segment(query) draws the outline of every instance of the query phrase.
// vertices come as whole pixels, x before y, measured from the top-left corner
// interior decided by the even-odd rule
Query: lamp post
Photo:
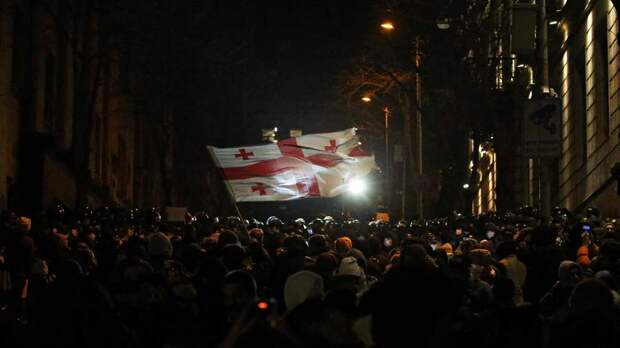
[[[415,75],[416,79],[416,118],[417,136],[418,158],[418,170],[419,180],[421,180],[423,175],[423,157],[422,128],[422,124],[420,108],[422,100],[422,95],[421,76],[420,72],[421,66],[421,52],[420,48],[421,42],[418,36],[416,38],[416,44],[415,63],[416,71]],[[417,193],[418,197],[418,214],[420,219],[423,219],[424,215],[423,202],[423,191],[419,188]]]
[[[418,165],[417,167],[418,181],[421,182],[423,174],[423,146],[422,139],[423,135],[422,124],[422,115],[420,111],[420,107],[422,102],[422,87],[420,69],[421,71],[421,40],[416,36],[415,43],[415,52],[414,61],[415,65],[416,113],[416,131],[417,159]],[[404,219],[406,206],[406,189],[407,185],[406,178],[407,171],[406,156],[403,157],[402,176],[402,188],[401,215]],[[421,220],[424,216],[424,211],[423,207],[424,201],[421,185],[418,185],[417,194],[417,205],[418,215]],[[391,21],[387,20],[380,25],[383,31],[388,32],[395,30],[395,26]]]
[[[388,106],[384,106],[383,110],[384,116],[384,129],[385,151],[385,186],[386,190],[385,193],[388,197],[386,205],[389,205],[389,193],[391,190],[390,164],[389,149],[389,122],[390,110]],[[368,103],[372,102],[372,98],[367,95],[360,98],[364,103]]]
[[[384,129],[385,145],[385,149],[386,171],[386,176],[388,180],[388,184],[389,184],[390,173],[389,140],[389,115],[390,111],[388,107],[386,105],[383,110],[384,112],[385,125]],[[388,189],[390,189],[389,185],[388,185]]]

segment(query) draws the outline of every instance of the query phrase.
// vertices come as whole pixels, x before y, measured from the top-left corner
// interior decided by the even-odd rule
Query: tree
[[[368,35],[358,57],[353,61],[353,68],[344,73],[342,94],[350,110],[360,117],[355,121],[361,125],[374,126],[351,100],[359,100],[359,96],[364,93],[393,95],[404,118],[404,137],[407,144],[407,157],[411,161],[413,152],[411,129],[411,114],[418,108],[422,114],[424,135],[425,161],[425,172],[436,170],[451,174],[451,183],[444,183],[441,202],[447,202],[435,209],[436,214],[443,215],[455,209],[468,211],[471,204],[471,197],[461,206],[455,206],[452,202],[462,201],[462,185],[468,181],[471,190],[477,190],[477,150],[473,156],[473,168],[468,169],[467,139],[471,135],[476,147],[489,134],[493,134],[495,127],[495,117],[502,112],[496,107],[504,103],[510,92],[509,84],[503,91],[495,87],[496,62],[490,61],[488,53],[493,46],[492,37],[482,35],[490,26],[489,9],[495,2],[489,0],[445,1],[390,1],[387,8],[375,8],[375,23],[388,16],[395,24],[396,28],[388,37],[375,34]],[[423,102],[421,107],[414,103],[415,86],[412,77],[418,67],[413,56],[413,41],[417,36],[423,43],[421,72],[423,84]],[[436,24],[440,20],[446,20],[451,25],[448,31],[439,30]]]

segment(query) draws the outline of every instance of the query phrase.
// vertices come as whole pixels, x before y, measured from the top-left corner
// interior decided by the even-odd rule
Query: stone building
[[[20,211],[35,212],[60,202],[70,207],[85,204],[96,206],[113,204],[126,206],[155,204],[158,199],[159,186],[156,161],[150,160],[158,154],[144,140],[152,137],[145,126],[145,116],[135,112],[127,87],[127,76],[118,53],[108,46],[100,31],[97,13],[86,4],[94,4],[95,0],[83,1],[37,2],[14,0],[0,1],[0,209],[8,208]],[[93,11],[77,22],[63,6],[75,6],[74,11]]]
[[[558,202],[570,209],[582,209],[588,206],[596,206],[606,215],[620,216],[620,198],[617,194],[611,178],[610,170],[615,163],[620,162],[620,62],[618,34],[618,15],[611,0],[585,1],[559,1],[558,8],[562,15],[558,23],[557,32],[562,35],[562,45],[559,52],[554,52],[555,59],[550,66],[557,66],[555,84],[562,99],[563,113],[563,127],[562,156],[558,167],[559,185]]]
[[[590,206],[597,207],[607,216],[620,216],[620,201],[610,170],[620,159],[620,67],[618,17],[613,0],[548,0],[544,1],[522,0],[486,1],[479,24],[488,35],[480,38],[478,46],[473,47],[471,56],[488,60],[481,73],[498,93],[506,97],[491,101],[499,107],[509,105],[494,117],[495,129],[493,160],[495,164],[497,185],[486,185],[483,173],[479,173],[472,210],[477,213],[492,210],[483,204],[485,197],[497,197],[497,210],[515,210],[524,205],[536,206],[544,211],[555,205],[581,212]],[[523,116],[529,99],[537,99],[536,93],[550,87],[561,101],[561,153],[555,158],[532,159],[525,154],[521,139],[523,135]],[[540,58],[546,55],[541,52],[542,47],[547,47],[549,83],[546,87],[541,79],[544,63]],[[540,8],[541,3],[546,4],[545,24],[548,31],[547,41],[542,42]]]

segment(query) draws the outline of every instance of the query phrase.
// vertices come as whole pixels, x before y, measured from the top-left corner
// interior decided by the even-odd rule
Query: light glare
[[[348,187],[348,191],[353,194],[356,195],[360,195],[365,193],[367,189],[367,183],[363,180],[358,178],[354,178],[349,182]]]
[[[379,26],[385,30],[386,30],[390,31],[395,29],[395,27],[393,23],[389,21],[385,21]]]

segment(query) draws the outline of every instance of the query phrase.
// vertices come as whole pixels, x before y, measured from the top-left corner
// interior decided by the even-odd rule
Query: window
[[[101,138],[102,130],[101,131],[102,125],[102,119],[99,115],[95,115],[95,127],[94,131],[95,153],[94,155],[95,159],[95,177],[100,178],[102,177],[102,159],[104,156],[102,149],[102,142]]]
[[[573,168],[576,169],[585,163],[587,152],[586,125],[587,127],[586,110],[586,84],[585,41],[585,29],[581,27],[569,49],[569,60],[573,64],[569,64],[570,68],[570,98],[571,112],[570,116],[572,129],[570,137],[572,138],[572,147],[570,151],[575,162]]]
[[[596,10],[596,15],[597,19],[594,31],[595,56],[596,92],[596,131],[597,143],[600,144],[609,137],[609,112],[608,99],[609,101],[608,82],[609,75],[608,68],[608,52],[607,29],[607,2],[601,1]]]
[[[119,159],[119,166],[117,175],[119,184],[118,196],[122,199],[127,199],[127,192],[129,181],[128,169],[129,167],[127,152],[127,146],[125,141],[122,136],[118,136],[119,145],[118,143]]]
[[[55,59],[52,54],[48,53],[46,57],[45,64],[45,74],[44,109],[44,116],[45,124],[47,128],[50,132],[54,130],[54,124],[55,118],[54,111],[54,107],[56,95],[55,92],[56,81],[55,66]]]
[[[55,128],[54,130],[57,135],[61,136],[65,134],[65,120],[67,108],[66,92],[67,88],[67,80],[66,75],[68,67],[67,64],[67,42],[61,34],[58,45],[58,53],[56,77],[56,91],[57,101],[55,107],[55,117],[54,124]]]

